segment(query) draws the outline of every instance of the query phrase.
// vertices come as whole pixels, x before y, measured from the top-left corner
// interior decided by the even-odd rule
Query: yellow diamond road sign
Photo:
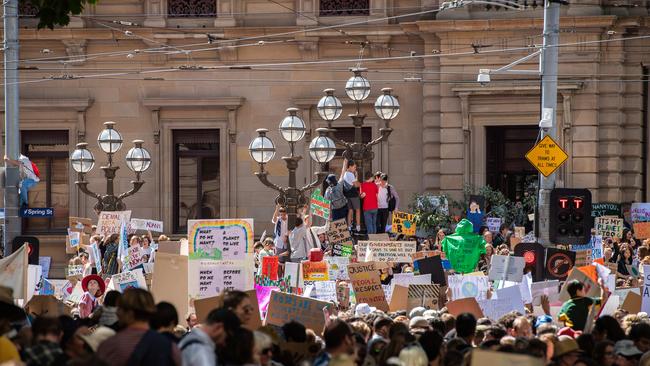
[[[560,167],[568,158],[568,156],[564,150],[549,136],[545,136],[542,140],[531,149],[526,155],[526,159],[543,175],[547,177]]]

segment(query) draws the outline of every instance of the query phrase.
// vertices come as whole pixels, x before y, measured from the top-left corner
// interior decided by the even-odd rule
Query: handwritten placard
[[[68,228],[68,234],[70,247],[75,249],[78,248],[79,244],[80,244],[81,232],[76,231],[72,231]]]
[[[359,261],[363,261],[369,248],[372,252],[372,260],[382,262],[402,262],[411,263],[413,260],[413,256],[416,252],[417,243],[414,241],[358,241],[357,246],[357,257]]]
[[[330,220],[330,201],[326,199],[322,196],[320,188],[316,188],[310,197],[310,210],[311,214],[324,218],[326,220]]]
[[[350,262],[350,257],[325,257],[325,259],[328,263],[329,279],[332,280],[348,280],[349,278],[347,268]]]
[[[103,211],[98,214],[97,233],[107,236],[114,234],[120,234],[120,229],[123,222],[128,224],[130,220],[131,211]]]
[[[291,321],[295,321],[304,325],[306,328],[311,329],[320,334],[324,327],[325,323],[325,319],[323,309],[333,309],[334,305],[332,303],[295,295],[276,291],[272,291],[267,310],[266,324],[272,325],[281,326]]]
[[[155,232],[162,233],[163,231],[163,222],[154,220],[144,219],[132,218],[130,222],[132,230],[142,230]]]
[[[378,270],[377,270],[374,262],[368,263],[352,263],[348,265],[348,272],[356,297],[357,303],[366,303],[383,311],[387,312],[389,308],[386,299],[385,294],[382,288]]]
[[[190,296],[196,298],[203,298],[216,296],[225,290],[245,290],[247,283],[246,273],[250,272],[250,268],[241,262],[233,261],[222,261],[202,260],[200,261],[190,261],[189,276],[189,286]]]
[[[515,282],[521,282],[525,265],[525,261],[523,257],[510,256],[494,255],[491,260],[488,276],[490,280],[505,280]]]
[[[66,277],[68,280],[73,279],[80,279],[83,277],[84,267],[83,265],[68,265],[66,272]]]
[[[147,289],[146,281],[143,274],[143,270],[140,268],[135,270],[122,272],[114,275],[112,277],[113,282],[115,286],[115,289],[121,292],[129,288],[136,288]]]
[[[407,236],[416,236],[416,230],[415,215],[410,213],[395,211],[393,212],[392,227],[392,232],[398,234],[403,234]]]
[[[266,256],[262,258],[262,275],[267,277],[272,280],[278,280],[279,260],[279,256]]]
[[[487,276],[452,275],[448,277],[448,286],[451,291],[453,300],[456,300],[470,297],[478,299],[487,299],[487,293],[490,287],[490,282]]]
[[[502,220],[501,218],[493,217],[487,217],[486,220],[486,225],[488,228],[488,230],[494,233],[498,233],[501,225],[502,224]]]
[[[635,237],[638,239],[645,239],[650,238],[650,222],[635,222],[634,224],[633,222],[633,226]]]
[[[126,268],[133,269],[146,262],[147,260],[141,247],[137,246],[128,248],[128,254],[126,258],[126,264],[127,262]]]
[[[330,223],[330,228],[327,232],[327,236],[330,244],[332,247],[332,254],[335,256],[350,257],[353,252],[353,242],[345,219],[339,219],[341,220],[334,221]]]
[[[650,221],[650,203],[631,203],[630,214],[631,220],[633,223],[640,222],[646,222]]]
[[[188,220],[189,258],[191,260],[201,259],[230,260],[241,260],[245,258],[247,253],[251,251],[253,240],[253,219],[224,219],[222,220]]]
[[[326,260],[324,261],[314,262],[310,261],[302,261],[303,279],[306,281],[325,281],[329,280],[329,274]]]
[[[594,218],[606,216],[621,217],[622,212],[620,203],[592,203],[592,207],[591,214]]]
[[[608,238],[621,238],[624,224],[623,219],[621,218],[608,216],[595,217],[595,227],[597,234],[603,237]]]

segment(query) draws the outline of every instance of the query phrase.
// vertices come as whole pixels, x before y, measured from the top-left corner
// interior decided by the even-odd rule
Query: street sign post
[[[547,177],[554,173],[568,158],[568,155],[564,151],[548,134],[525,155],[526,159],[545,177]]]

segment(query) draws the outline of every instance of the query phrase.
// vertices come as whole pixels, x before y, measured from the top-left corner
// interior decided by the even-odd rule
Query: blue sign
[[[52,217],[54,214],[54,209],[52,208],[22,208],[20,211],[20,216],[23,217],[32,217],[43,218]]]

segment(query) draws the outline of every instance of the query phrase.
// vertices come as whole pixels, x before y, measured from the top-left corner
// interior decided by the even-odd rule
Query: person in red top
[[[379,190],[374,180],[373,175],[360,185],[360,196],[363,200],[363,213],[365,226],[368,234],[376,234],[377,230],[376,223],[377,223],[378,203],[378,196]]]

